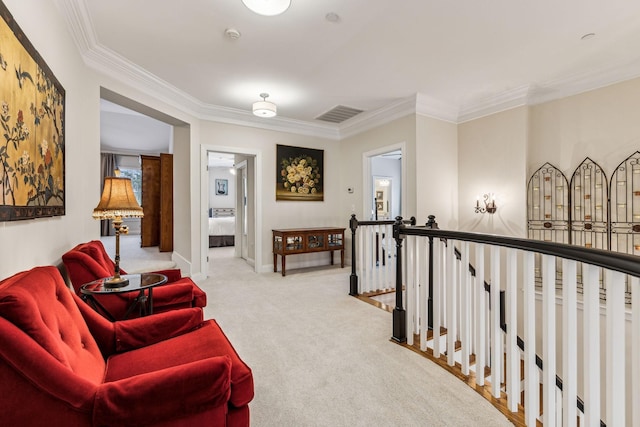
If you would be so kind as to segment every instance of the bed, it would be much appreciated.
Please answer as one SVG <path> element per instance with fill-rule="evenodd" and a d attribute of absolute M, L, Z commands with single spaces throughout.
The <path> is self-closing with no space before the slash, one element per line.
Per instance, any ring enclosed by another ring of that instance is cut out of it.
<path fill-rule="evenodd" d="M 234 246 L 235 226 L 235 209 L 231 208 L 209 208 L 209 226 L 208 230 L 209 238 L 209 248 L 213 247 Z"/>

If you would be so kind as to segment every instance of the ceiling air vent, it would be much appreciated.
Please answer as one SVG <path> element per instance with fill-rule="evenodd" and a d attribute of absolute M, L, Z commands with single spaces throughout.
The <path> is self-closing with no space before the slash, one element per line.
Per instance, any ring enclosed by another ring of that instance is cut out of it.
<path fill-rule="evenodd" d="M 319 116 L 315 119 L 335 123 L 341 123 L 363 112 L 363 110 L 353 108 L 339 105 Z"/>

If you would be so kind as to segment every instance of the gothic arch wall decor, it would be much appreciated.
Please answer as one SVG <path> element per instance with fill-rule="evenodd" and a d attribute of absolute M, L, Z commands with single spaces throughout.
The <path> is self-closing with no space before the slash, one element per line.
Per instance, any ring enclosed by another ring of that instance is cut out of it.
<path fill-rule="evenodd" d="M 527 195 L 528 235 L 530 239 L 572 244 L 630 254 L 640 256 L 640 151 L 636 151 L 617 166 L 608 182 L 605 172 L 598 164 L 588 157 L 576 168 L 568 185 L 565 175 L 550 163 L 546 163 L 533 174 L 528 182 Z M 600 288 L 601 299 L 605 299 L 606 285 L 604 277 L 600 277 Z M 628 282 L 626 288 L 626 301 L 630 303 L 630 287 Z M 540 270 L 536 267 L 536 277 L 540 279 Z M 561 279 L 562 272 L 559 268 L 557 280 Z"/>
<path fill-rule="evenodd" d="M 569 212 L 570 198 L 569 184 L 565 175 L 558 169 L 550 163 L 546 163 L 531 176 L 528 184 L 527 195 L 528 205 L 527 209 L 528 215 L 528 234 L 531 239 L 562 243 L 570 243 L 569 227 L 570 223 Z"/>
<path fill-rule="evenodd" d="M 612 175 L 610 183 L 610 237 L 610 246 L 611 250 L 640 256 L 640 151 L 637 151 L 620 163 Z"/>
<path fill-rule="evenodd" d="M 608 182 L 605 173 L 597 163 L 587 157 L 575 170 L 571 178 L 570 187 L 570 236 L 571 244 L 609 250 L 608 227 Z"/>

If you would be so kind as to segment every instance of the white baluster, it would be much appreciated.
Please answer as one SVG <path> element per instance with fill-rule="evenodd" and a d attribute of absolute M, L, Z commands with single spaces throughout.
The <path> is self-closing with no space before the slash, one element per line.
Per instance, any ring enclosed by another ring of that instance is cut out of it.
<path fill-rule="evenodd" d="M 372 237 L 373 241 L 373 246 L 372 263 L 374 274 L 375 285 L 373 289 L 376 291 L 380 291 L 384 289 L 387 285 L 383 283 L 383 275 L 381 257 L 380 258 L 381 250 L 381 235 L 380 224 L 375 225 Z"/>
<path fill-rule="evenodd" d="M 576 262 L 571 260 L 563 259 L 562 266 L 562 292 L 563 296 L 562 311 L 562 360 L 563 372 L 562 377 L 563 389 L 562 393 L 563 397 L 561 411 L 563 418 L 563 425 L 568 426 L 576 425 L 577 415 L 576 401 L 577 397 L 577 308 L 576 282 L 577 274 Z"/>
<path fill-rule="evenodd" d="M 415 274 L 415 236 L 407 236 L 405 239 L 405 249 L 404 253 L 406 254 L 405 263 L 406 267 L 405 286 L 405 302 L 406 320 L 407 342 L 408 345 L 413 345 L 414 339 L 414 317 L 416 316 L 415 309 L 415 295 L 416 291 Z"/>
<path fill-rule="evenodd" d="M 357 293 L 362 294 L 366 288 L 366 280 L 364 264 L 365 249 L 364 242 L 366 231 L 366 227 L 359 227 L 359 231 L 357 232 L 358 248 L 358 266 L 357 264 L 359 278 L 358 283 L 359 288 Z"/>
<path fill-rule="evenodd" d="M 372 258 L 371 260 L 372 252 L 372 239 L 371 239 L 373 227 L 366 227 L 365 249 L 365 266 L 366 270 L 365 275 L 365 281 L 366 283 L 365 288 L 365 292 L 369 292 L 373 289 L 373 279 Z"/>
<path fill-rule="evenodd" d="M 391 258 L 388 258 L 387 267 L 388 272 L 389 276 L 388 281 L 391 287 L 395 288 L 395 283 L 396 271 L 397 267 L 396 262 L 397 258 L 396 253 L 397 251 L 395 239 L 393 237 L 393 229 L 392 225 L 387 225 L 388 229 L 389 247 Z"/>
<path fill-rule="evenodd" d="M 421 351 L 427 351 L 427 345 L 428 322 L 429 316 L 428 309 L 429 287 L 429 249 L 429 238 L 424 238 L 422 243 L 423 245 L 423 257 L 424 261 L 423 266 L 421 269 L 420 281 L 421 285 L 420 304 L 420 347 Z"/>
<path fill-rule="evenodd" d="M 476 383 L 480 386 L 484 386 L 486 359 L 485 357 L 487 345 L 486 340 L 486 299 L 484 283 L 484 245 L 478 244 L 476 247 L 476 259 L 475 263 L 476 273 L 475 281 L 476 297 L 476 317 L 475 321 L 476 327 L 476 343 L 475 347 L 476 353 Z"/>
<path fill-rule="evenodd" d="M 469 242 L 461 242 L 460 246 L 461 256 L 460 287 L 460 298 L 461 302 L 460 309 L 460 313 L 461 325 L 460 330 L 461 352 L 461 367 L 463 375 L 468 376 L 469 372 L 470 344 L 470 316 L 471 314 L 470 299 L 471 288 L 469 282 Z"/>
<path fill-rule="evenodd" d="M 525 252 L 523 262 L 523 270 L 524 301 L 523 305 L 524 313 L 524 337 L 525 345 L 524 358 L 525 380 L 525 423 L 529 426 L 535 426 L 539 411 L 539 372 L 536 362 L 536 319 L 535 268 L 534 252 Z"/>
<path fill-rule="evenodd" d="M 456 288 L 456 267 L 457 261 L 454 250 L 454 241 L 449 238 L 447 245 L 447 275 L 445 287 L 446 299 L 446 311 L 447 345 L 447 361 L 450 367 L 455 365 L 455 345 L 457 336 L 456 319 Z"/>
<path fill-rule="evenodd" d="M 520 376 L 520 352 L 517 343 L 517 251 L 513 249 L 507 249 L 507 271 L 505 295 L 507 332 L 506 337 L 506 356 L 507 360 L 506 385 L 506 390 L 508 398 L 508 406 L 510 411 L 514 412 L 518 412 L 518 406 L 521 402 Z"/>
<path fill-rule="evenodd" d="M 502 362 L 503 360 L 503 333 L 500 324 L 500 247 L 496 246 L 491 246 L 491 273 L 490 296 L 490 325 L 491 347 L 491 387 L 492 395 L 498 399 L 501 395 Z"/>
<path fill-rule="evenodd" d="M 383 232 L 384 236 L 382 239 L 384 251 L 383 250 L 384 260 L 382 261 L 384 272 L 384 282 L 386 288 L 393 288 L 394 286 L 395 275 L 392 274 L 392 270 L 395 265 L 395 258 L 389 258 L 389 254 L 395 253 L 395 242 L 393 238 L 392 239 L 393 234 L 392 225 L 384 225 Z"/>
<path fill-rule="evenodd" d="M 631 336 L 635 338 L 632 341 L 632 358 L 631 365 L 632 369 L 631 394 L 632 418 L 631 425 L 640 425 L 640 337 L 640 279 L 636 277 L 631 277 L 632 306 L 632 332 Z"/>
<path fill-rule="evenodd" d="M 625 316 L 624 293 L 624 277 L 622 273 L 605 270 L 606 286 L 606 410 L 606 424 L 612 426 L 625 426 L 625 400 L 626 396 L 625 387 Z"/>
<path fill-rule="evenodd" d="M 443 267 L 444 257 L 444 243 L 439 239 L 434 239 L 434 272 L 433 295 L 433 352 L 435 358 L 439 358 L 441 354 L 440 339 L 442 296 L 442 284 L 444 281 Z"/>
<path fill-rule="evenodd" d="M 584 362 L 583 369 L 584 385 L 585 425 L 589 427 L 599 427 L 601 415 L 600 404 L 601 394 L 600 373 L 601 369 L 600 358 L 600 311 L 599 288 L 599 268 L 588 264 L 583 264 L 583 315 L 584 345 L 583 352 Z"/>
<path fill-rule="evenodd" d="M 556 423 L 556 343 L 555 284 L 556 272 L 555 257 L 546 255 L 542 255 L 543 280 L 542 311 L 543 365 L 543 424 L 547 427 L 553 427 Z"/>

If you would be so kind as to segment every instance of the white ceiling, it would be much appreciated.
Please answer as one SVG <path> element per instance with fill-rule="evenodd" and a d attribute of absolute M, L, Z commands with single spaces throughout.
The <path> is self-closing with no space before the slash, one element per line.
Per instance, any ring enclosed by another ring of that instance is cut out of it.
<path fill-rule="evenodd" d="M 290 9 L 280 16 L 266 17 L 251 13 L 240 0 L 141 1 L 121 0 L 57 0 L 87 64 L 103 69 L 111 68 L 116 78 L 130 79 L 184 105 L 201 116 L 230 117 L 251 122 L 253 126 L 289 126 L 301 132 L 339 132 L 360 119 L 356 117 L 337 127 L 314 119 L 338 104 L 366 111 L 359 116 L 378 120 L 408 103 L 416 112 L 458 122 L 514 106 L 534 103 L 565 96 L 640 75 L 640 2 L 628 0 L 548 0 L 526 1 L 502 0 L 322 0 L 293 0 Z M 249 109 L 262 91 L 270 94 L 269 100 L 278 105 L 278 119 L 252 118 Z M 242 35 L 235 41 L 224 35 L 227 28 L 236 28 Z M 331 12 L 340 15 L 339 23 L 328 22 L 324 16 Z M 596 35 L 583 41 L 582 36 L 589 33 Z"/>
<path fill-rule="evenodd" d="M 172 126 L 108 101 L 101 98 L 100 128 L 101 132 L 101 151 L 106 152 L 144 154 L 151 154 L 166 153 L 170 151 L 170 143 L 172 136 Z"/>

